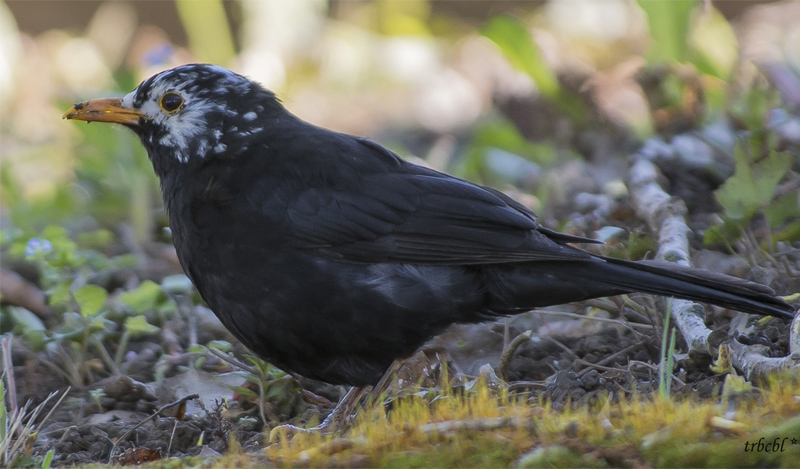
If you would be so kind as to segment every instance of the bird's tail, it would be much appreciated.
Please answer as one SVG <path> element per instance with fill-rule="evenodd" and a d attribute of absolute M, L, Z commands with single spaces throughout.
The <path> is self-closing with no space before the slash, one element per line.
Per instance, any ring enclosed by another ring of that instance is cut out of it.
<path fill-rule="evenodd" d="M 635 262 L 603 257 L 605 267 L 598 269 L 588 269 L 582 273 L 592 278 L 590 280 L 601 282 L 618 289 L 673 297 L 709 303 L 743 312 L 792 319 L 795 312 L 794 308 L 779 297 L 767 286 L 719 273 L 681 266 L 673 263 L 652 260 Z"/>
<path fill-rule="evenodd" d="M 507 264 L 495 267 L 492 277 L 491 297 L 487 305 L 489 314 L 508 314 L 537 307 L 541 307 L 607 296 L 638 292 L 709 303 L 743 312 L 792 319 L 795 309 L 780 298 L 768 287 L 731 276 L 661 261 L 628 261 L 597 256 L 578 260 L 537 261 L 514 266 Z"/>

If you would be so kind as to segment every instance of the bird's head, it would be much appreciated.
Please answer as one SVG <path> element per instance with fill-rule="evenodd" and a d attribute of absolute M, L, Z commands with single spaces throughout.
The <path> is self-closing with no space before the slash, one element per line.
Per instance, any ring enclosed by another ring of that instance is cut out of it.
<path fill-rule="evenodd" d="M 136 131 L 145 146 L 159 176 L 164 176 L 173 168 L 193 165 L 217 157 L 231 158 L 247 150 L 263 131 L 270 113 L 281 107 L 273 93 L 244 77 L 219 66 L 204 64 L 190 64 L 164 71 L 144 81 L 132 92 L 121 98 L 96 99 L 77 104 L 65 113 L 64 118 L 95 122 L 106 122 L 122 124 Z"/>

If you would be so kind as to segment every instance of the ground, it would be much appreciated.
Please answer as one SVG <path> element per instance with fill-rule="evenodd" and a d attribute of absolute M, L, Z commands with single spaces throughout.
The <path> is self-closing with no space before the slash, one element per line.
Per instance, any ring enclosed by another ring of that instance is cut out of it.
<path fill-rule="evenodd" d="M 129 91 L 156 66 L 204 59 L 204 47 L 168 44 L 151 25 L 140 25 L 122 1 L 98 7 L 96 25 L 109 24 L 134 44 L 112 44 L 97 26 L 74 38 L 61 29 L 18 37 L 20 79 L 3 91 L 2 151 L 0 218 L 0 327 L 4 374 L 0 414 L 0 466 L 37 467 L 117 463 L 190 466 L 498 467 L 800 466 L 799 323 L 642 295 L 601 299 L 527 312 L 491 323 L 455 326 L 430 342 L 403 367 L 388 394 L 363 402 L 345 429 L 326 435 L 270 431 L 283 423 L 309 428 L 326 417 L 347 389 L 287 374 L 247 354 L 206 307 L 180 269 L 151 165 L 135 137 L 121 128 L 77 125 L 59 119 L 71 102 Z M 285 77 L 250 68 L 275 82 L 288 108 L 314 123 L 369 137 L 414 161 L 499 189 L 537 212 L 543 226 L 604 241 L 584 248 L 610 257 L 679 261 L 767 285 L 796 306 L 800 283 L 800 128 L 796 55 L 796 1 L 752 9 L 736 30 L 708 2 L 606 2 L 630 13 L 629 34 L 602 40 L 548 26 L 547 21 L 571 26 L 584 10 L 559 11 L 558 1 L 537 12 L 481 17 L 480 25 L 417 11 L 391 12 L 391 8 L 428 2 L 332 2 L 336 11 L 317 12 L 321 49 L 309 48 L 304 33 L 292 59 L 282 62 L 272 40 L 247 40 L 240 56 L 279 66 Z M 243 2 L 242 25 L 259 13 L 279 22 L 285 17 L 256 7 L 279 3 Z M 210 29 L 204 19 L 188 17 L 181 26 L 203 40 Z M 303 28 L 255 28 L 253 38 L 282 29 L 292 33 Z M 432 2 L 434 9 L 459 2 Z M 288 10 L 285 18 L 305 17 Z"/>

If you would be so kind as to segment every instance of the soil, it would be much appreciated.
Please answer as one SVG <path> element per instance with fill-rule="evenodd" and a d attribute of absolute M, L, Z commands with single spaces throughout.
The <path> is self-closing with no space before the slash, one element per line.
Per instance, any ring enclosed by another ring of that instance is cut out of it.
<path fill-rule="evenodd" d="M 205 362 L 199 367 L 190 367 L 196 357 L 174 362 L 160 382 L 156 381 L 157 353 L 164 346 L 149 342 L 131 343 L 124 375 L 101 379 L 89 385 L 73 389 L 41 429 L 33 455 L 42 455 L 49 449 L 55 450 L 54 467 L 99 462 L 129 464 L 167 457 L 214 456 L 224 453 L 232 442 L 249 451 L 256 451 L 266 444 L 265 430 L 282 423 L 304 425 L 324 418 L 346 389 L 287 375 L 269 382 L 286 384 L 272 386 L 264 410 L 265 424 L 253 397 L 240 388 L 259 389 L 237 374 L 229 381 L 238 392 L 222 390 L 215 399 L 194 399 L 195 410 L 187 411 L 179 405 L 164 409 L 157 417 L 151 418 L 158 409 L 215 383 L 213 377 L 237 370 L 213 355 L 205 355 Z M 658 390 L 659 329 L 628 328 L 617 324 L 582 328 L 576 323 L 568 327 L 570 334 L 536 335 L 518 348 L 505 371 L 505 384 L 493 374 L 486 378 L 508 386 L 513 394 L 527 397 L 533 406 L 547 401 L 556 409 L 590 403 L 603 396 L 630 395 L 634 390 L 645 395 Z M 407 381 L 431 388 L 439 387 L 443 358 L 453 356 L 447 363 L 455 386 L 474 378 L 470 371 L 489 363 L 495 370 L 499 355 L 487 357 L 479 352 L 464 357 L 464 343 L 481 344 L 485 349 L 502 351 L 507 324 L 504 320 L 450 332 L 434 341 L 420 355 L 426 366 L 410 364 L 413 373 L 423 373 Z M 674 396 L 709 398 L 719 395 L 723 377 L 709 370 L 710 359 L 682 357 L 675 366 Z M 24 399 L 41 400 L 51 391 L 65 389 L 65 384 L 19 347 L 15 352 L 17 386 Z M 777 357 L 786 354 L 788 328 L 771 327 L 746 340 L 767 345 Z M 176 391 L 186 385 L 185 375 L 197 375 L 180 396 Z M 538 329 L 552 329 L 561 323 L 551 321 Z M 508 326 L 512 340 L 520 331 L 514 326 Z M 455 343 L 447 341 L 449 333 L 462 338 Z M 188 330 L 176 321 L 172 330 Z M 231 339 L 223 333 L 217 339 Z M 179 343 L 189 337 L 178 337 Z"/>

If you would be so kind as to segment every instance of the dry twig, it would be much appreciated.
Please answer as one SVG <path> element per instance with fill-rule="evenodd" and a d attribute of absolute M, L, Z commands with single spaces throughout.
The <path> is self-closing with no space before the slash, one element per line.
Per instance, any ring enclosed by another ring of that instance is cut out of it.
<path fill-rule="evenodd" d="M 134 431 L 146 423 L 154 419 L 164 411 L 170 408 L 183 404 L 188 401 L 198 398 L 199 394 L 191 394 L 171 403 L 166 404 L 157 410 L 151 415 L 146 418 L 130 429 L 115 441 L 114 442 L 109 455 L 109 465 L 114 457 L 115 450 L 119 443 L 123 441 Z"/>
<path fill-rule="evenodd" d="M 640 157 L 629 170 L 627 184 L 630 190 L 632 202 L 639 217 L 646 220 L 652 231 L 658 233 L 659 249 L 656 257 L 686 266 L 691 266 L 687 235 L 690 231 L 685 221 L 686 207 L 682 200 L 673 198 L 662 189 L 658 182 L 661 173 L 653 163 Z M 709 355 L 714 354 L 714 349 L 709 340 L 713 332 L 704 325 L 704 308 L 700 305 L 689 300 L 674 299 L 672 303 L 672 316 L 688 345 L 690 350 Z"/>

